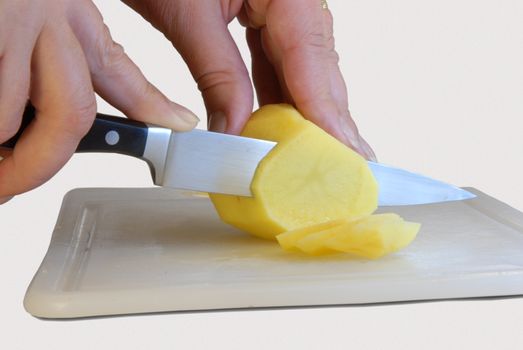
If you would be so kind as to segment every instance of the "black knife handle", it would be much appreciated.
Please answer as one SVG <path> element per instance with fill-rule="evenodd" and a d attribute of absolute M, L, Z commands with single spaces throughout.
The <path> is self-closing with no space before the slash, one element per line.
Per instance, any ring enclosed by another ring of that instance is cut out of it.
<path fill-rule="evenodd" d="M 88 132 L 81 140 L 76 150 L 77 153 L 84 152 L 108 152 L 128 155 L 139 158 L 143 157 L 146 146 L 148 135 L 148 126 L 144 123 L 124 118 L 99 113 L 98 112 L 91 128 Z M 35 117 L 35 109 L 31 104 L 27 104 L 23 116 L 21 126 L 16 135 L 4 143 L 0 145 L 0 147 L 11 149 L 15 147 L 16 143 L 24 131 Z"/>

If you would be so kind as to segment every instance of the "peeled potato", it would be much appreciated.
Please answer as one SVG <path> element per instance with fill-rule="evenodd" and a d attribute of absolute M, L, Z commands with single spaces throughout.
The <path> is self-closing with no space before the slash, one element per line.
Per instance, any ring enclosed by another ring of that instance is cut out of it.
<path fill-rule="evenodd" d="M 220 217 L 223 221 L 254 235 L 270 239 L 283 232 L 337 219 L 370 214 L 377 208 L 378 189 L 376 181 L 365 160 L 358 154 L 344 145 L 311 122 L 304 119 L 291 105 L 266 105 L 253 114 L 241 135 L 245 136 L 279 142 L 260 163 L 251 185 L 252 197 L 211 194 L 210 197 Z"/>
<path fill-rule="evenodd" d="M 359 155 L 305 119 L 290 105 L 266 105 L 253 114 L 241 135 L 278 142 L 277 146 L 262 160 L 257 169 L 251 187 L 252 197 L 210 194 L 211 199 L 222 220 L 253 235 L 270 239 L 277 239 L 282 248 L 317 255 L 336 252 L 343 252 L 367 258 L 377 258 L 405 247 L 414 239 L 419 229 L 419 224 L 406 222 L 396 214 L 369 215 L 377 208 L 378 190 L 377 184 L 365 160 Z"/>

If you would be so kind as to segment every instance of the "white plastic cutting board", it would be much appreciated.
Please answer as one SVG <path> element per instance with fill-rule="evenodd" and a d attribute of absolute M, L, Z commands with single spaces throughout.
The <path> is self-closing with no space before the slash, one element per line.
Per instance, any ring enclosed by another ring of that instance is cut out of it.
<path fill-rule="evenodd" d="M 48 251 L 27 292 L 24 303 L 28 312 L 38 317 L 59 318 L 185 310 L 368 303 L 523 294 L 523 213 L 471 188 L 479 197 L 469 201 L 406 207 L 391 207 L 384 211 L 393 211 L 412 221 L 421 222 L 423 226 L 416 240 L 404 250 L 376 261 L 351 258 L 345 255 L 317 258 L 282 251 L 276 243 L 249 236 L 220 222 L 208 198 L 158 188 L 154 189 L 80 189 L 70 192 L 65 198 Z"/>

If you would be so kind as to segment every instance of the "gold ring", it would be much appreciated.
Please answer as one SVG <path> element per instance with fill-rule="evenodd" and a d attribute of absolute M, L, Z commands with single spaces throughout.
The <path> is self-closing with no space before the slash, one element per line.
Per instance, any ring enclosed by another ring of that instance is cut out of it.
<path fill-rule="evenodd" d="M 322 10 L 327 10 L 328 8 L 328 4 L 326 0 L 321 0 L 321 6 Z"/>

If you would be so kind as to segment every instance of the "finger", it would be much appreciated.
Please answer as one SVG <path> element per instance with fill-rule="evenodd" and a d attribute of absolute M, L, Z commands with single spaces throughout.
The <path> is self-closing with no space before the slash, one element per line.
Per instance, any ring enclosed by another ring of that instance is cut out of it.
<path fill-rule="evenodd" d="M 96 103 L 87 65 L 80 46 L 69 27 L 64 23 L 51 23 L 46 26 L 40 35 L 33 54 L 31 91 L 30 98 L 36 109 L 36 117 L 23 133 L 11 155 L 0 162 L 0 198 L 24 192 L 40 185 L 46 181 L 64 165 L 76 148 L 81 138 L 90 128 L 96 112 Z"/>
<path fill-rule="evenodd" d="M 15 135 L 20 126 L 23 110 L 28 97 L 30 74 L 30 52 L 18 52 L 10 49 L 0 60 L 0 144 L 6 141 Z"/>
<path fill-rule="evenodd" d="M 282 79 L 297 107 L 306 117 L 339 139 L 355 149 L 363 153 L 359 146 L 359 134 L 352 121 L 348 112 L 348 104 L 346 96 L 346 88 L 337 65 L 338 57 L 334 49 L 334 42 L 332 36 L 332 23 L 328 22 L 330 14 L 327 10 L 323 10 L 318 0 L 303 0 L 298 3 L 292 0 L 271 1 L 265 0 L 248 0 L 249 5 L 248 13 L 253 24 L 266 30 L 268 40 L 264 43 L 272 56 L 272 62 L 277 65 L 276 71 L 281 68 Z M 292 16 L 287 15 L 292 12 Z"/>
<path fill-rule="evenodd" d="M 275 53 L 273 49 L 277 49 L 271 40 L 270 35 L 265 25 L 265 7 L 260 11 L 251 9 L 248 0 L 242 8 L 242 12 L 238 15 L 238 19 L 241 24 L 248 27 L 247 34 L 247 40 L 251 54 L 253 81 L 259 98 L 261 93 L 262 101 L 268 93 L 270 101 L 284 102 L 295 105 L 294 101 L 285 81 L 283 70 L 281 64 L 281 55 Z M 253 32 L 258 34 L 254 36 Z M 273 96 L 272 91 L 275 91 Z"/>
<path fill-rule="evenodd" d="M 304 0 L 297 5 L 296 1 L 288 0 L 270 2 L 261 0 L 250 0 L 249 3 L 253 13 L 253 21 L 260 25 L 264 25 L 271 40 L 266 45 L 272 53 L 274 62 L 281 67 L 283 78 L 299 110 L 309 119 L 335 135 L 343 139 L 344 137 L 340 129 L 340 113 L 331 89 L 330 69 L 327 64 L 332 58 L 327 46 L 327 39 L 324 34 L 323 14 L 318 0 Z M 292 17 L 287 15 L 293 13 Z"/>
<path fill-rule="evenodd" d="M 362 137 L 348 109 L 348 103 L 347 88 L 338 64 L 338 56 L 335 50 L 333 27 L 333 16 L 329 9 L 325 7 L 322 12 L 323 16 L 323 27 L 324 35 L 327 39 L 329 51 L 333 53 L 333 59 L 328 62 L 333 97 L 336 102 L 341 113 L 341 122 L 342 130 L 347 140 L 347 144 L 360 153 L 368 160 L 377 161 L 376 155 L 368 143 Z"/>
<path fill-rule="evenodd" d="M 186 62 L 202 94 L 207 109 L 209 126 L 211 130 L 237 134 L 242 130 L 245 123 L 252 112 L 253 94 L 247 70 L 241 58 L 239 51 L 227 29 L 227 24 L 240 9 L 242 2 L 237 1 L 232 3 L 228 8 L 222 8 L 220 2 L 199 2 L 183 1 L 169 2 L 167 6 L 162 2 L 146 2 L 135 0 L 124 0 L 125 3 L 138 12 L 168 37 Z"/>
<path fill-rule="evenodd" d="M 252 111 L 253 97 L 252 87 L 247 70 L 234 41 L 227 29 L 227 24 L 231 18 L 231 13 L 237 13 L 242 3 L 236 1 L 231 8 L 222 9 L 220 1 L 183 1 L 169 2 L 169 6 L 160 6 L 153 3 L 149 6 L 144 6 L 142 1 L 125 1 L 148 19 L 168 37 L 186 62 L 202 94 L 210 121 L 210 128 L 215 131 L 223 131 L 229 133 L 236 134 L 240 132 Z M 165 21 L 166 12 L 172 15 Z"/>
<path fill-rule="evenodd" d="M 253 83 L 254 83 L 259 105 L 262 106 L 268 104 L 285 102 L 282 90 L 281 90 L 277 75 L 272 64 L 269 61 L 262 46 L 261 31 L 253 28 L 246 28 L 246 35 L 247 41 L 251 54 Z"/>
<path fill-rule="evenodd" d="M 130 118 L 171 128 L 175 130 L 182 131 L 193 129 L 199 121 L 196 115 L 186 108 L 171 101 L 146 79 L 140 70 L 126 54 L 122 46 L 114 42 L 107 26 L 103 23 L 103 19 L 95 5 L 89 1 L 85 10 L 81 13 L 77 11 L 71 15 L 70 22 L 73 29 L 85 52 L 95 90 L 103 98 Z"/>
<path fill-rule="evenodd" d="M 371 161 L 378 162 L 377 156 L 376 155 L 374 151 L 371 147 L 366 140 L 361 137 L 360 138 L 360 143 L 361 147 L 363 150 L 364 154 L 363 154 L 366 159 Z"/>
<path fill-rule="evenodd" d="M 241 132 L 252 111 L 253 103 L 253 94 L 252 87 L 247 70 L 234 41 L 227 29 L 227 21 L 221 14 L 221 9 L 205 6 L 202 13 L 198 16 L 200 21 L 199 25 L 189 30 L 183 35 L 176 35 L 172 38 L 174 44 L 186 62 L 203 96 L 209 116 L 209 128 L 214 131 L 236 134 Z"/>
<path fill-rule="evenodd" d="M 342 118 L 340 123 L 342 132 L 349 137 L 346 143 L 348 146 L 355 150 L 368 160 L 375 161 L 377 160 L 375 153 L 369 145 L 358 132 L 358 129 L 348 110 L 347 109 L 345 117 L 342 114 Z"/>
<path fill-rule="evenodd" d="M 327 57 L 325 64 L 329 73 L 329 77 L 331 86 L 331 92 L 334 99 L 342 112 L 348 110 L 348 101 L 347 88 L 338 64 L 339 57 L 335 49 L 335 45 L 333 29 L 333 17 L 329 9 L 325 7 L 322 7 L 321 14 L 322 14 L 323 34 L 326 43 Z M 349 119 L 350 115 L 348 115 Z"/>
<path fill-rule="evenodd" d="M 31 50 L 36 39 L 36 34 L 30 30 L 16 26 L 7 38 L 4 34 L 0 40 L 0 144 L 6 141 L 16 134 L 19 129 L 24 108 L 28 98 L 30 79 L 30 70 Z M 5 23 L 0 23 L 0 31 L 4 31 L 5 26 L 17 25 L 14 23 Z"/>

